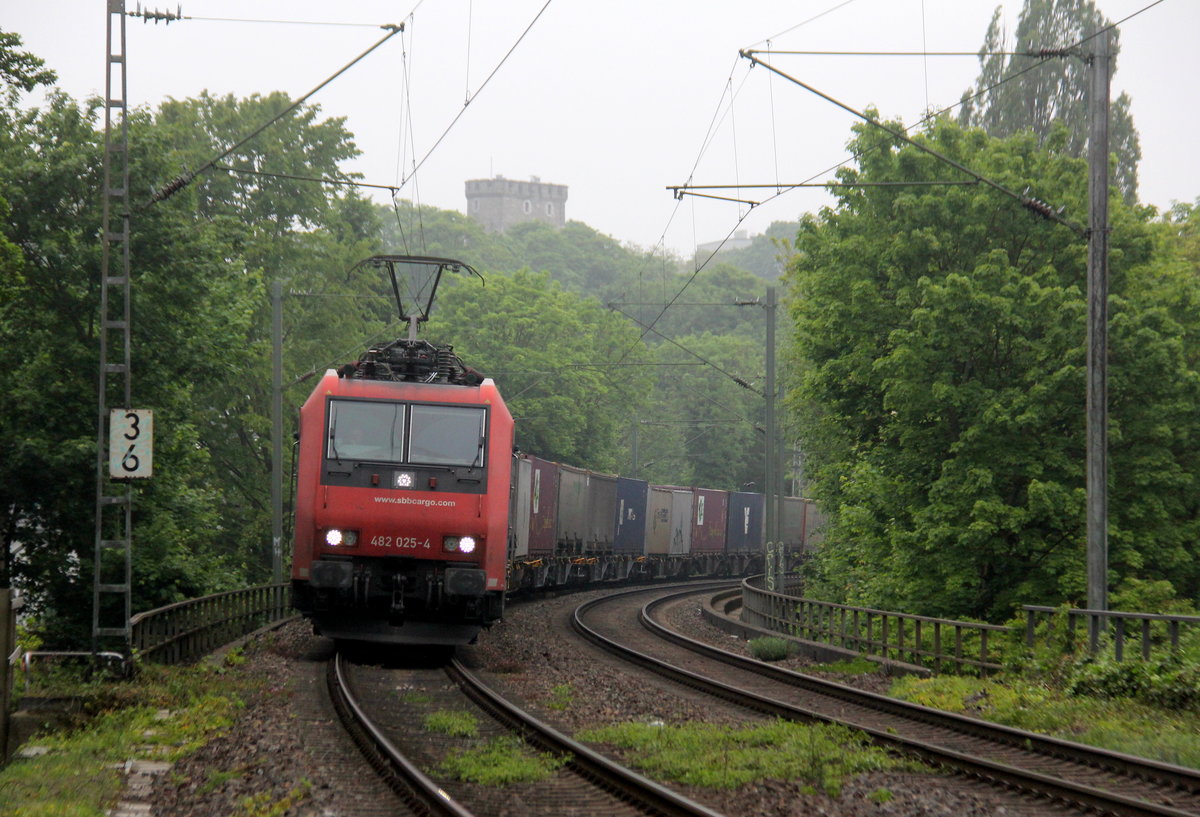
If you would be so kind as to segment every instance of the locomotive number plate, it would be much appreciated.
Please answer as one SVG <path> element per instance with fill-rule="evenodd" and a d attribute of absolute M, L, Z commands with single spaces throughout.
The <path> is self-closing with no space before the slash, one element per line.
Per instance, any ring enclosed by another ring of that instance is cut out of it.
<path fill-rule="evenodd" d="M 431 549 L 431 543 L 429 539 L 419 539 L 415 537 L 407 536 L 399 536 L 377 535 L 371 538 L 370 544 L 376 547 L 402 549 L 422 549 L 426 550 Z"/>

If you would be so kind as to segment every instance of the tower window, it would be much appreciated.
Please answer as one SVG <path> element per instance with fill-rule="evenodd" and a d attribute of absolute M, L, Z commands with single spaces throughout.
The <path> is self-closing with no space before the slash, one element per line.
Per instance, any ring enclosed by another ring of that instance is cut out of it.
<path fill-rule="evenodd" d="M 546 215 L 550 216 L 554 216 L 554 206 L 552 202 L 546 202 L 545 209 Z"/>
<path fill-rule="evenodd" d="M 528 200 L 523 201 L 523 212 L 526 214 L 531 214 L 532 210 L 532 203 Z"/>

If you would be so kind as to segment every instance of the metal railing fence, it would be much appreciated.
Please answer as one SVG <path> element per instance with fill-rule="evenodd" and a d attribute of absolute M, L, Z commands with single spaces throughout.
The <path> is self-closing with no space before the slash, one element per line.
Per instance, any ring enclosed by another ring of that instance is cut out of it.
<path fill-rule="evenodd" d="M 1200 626 L 1200 616 L 1158 614 L 1022 605 L 1026 618 L 1026 645 L 1032 649 L 1036 646 L 1039 621 L 1044 619 L 1048 625 L 1045 640 L 1061 638 L 1060 646 L 1067 650 L 1074 649 L 1078 630 L 1085 630 L 1088 650 L 1096 654 L 1111 643 L 1116 661 L 1124 661 L 1127 641 L 1136 639 L 1140 644 L 1140 655 L 1143 660 L 1150 660 L 1154 647 L 1167 648 L 1174 652 L 1179 650 L 1183 625 Z M 1055 615 L 1066 615 L 1065 627 L 1058 633 L 1055 625 Z M 1129 633 L 1130 628 L 1138 634 Z"/>
<path fill-rule="evenodd" d="M 289 584 L 271 584 L 220 593 L 174 604 L 137 614 L 131 620 L 133 650 L 138 659 L 167 664 L 185 663 L 194 660 L 250 632 L 291 615 Z"/>
<path fill-rule="evenodd" d="M 1001 669 L 1001 665 L 990 658 L 988 634 L 1005 632 L 1009 629 L 1002 625 L 942 619 L 806 599 L 786 592 L 799 589 L 799 580 L 790 578 L 785 583 L 783 592 L 773 592 L 762 588 L 763 576 L 755 576 L 742 581 L 743 603 L 742 618 L 746 623 L 782 634 L 829 645 L 865 655 L 876 660 L 903 662 L 928 667 L 939 673 L 946 664 L 983 674 Z"/>

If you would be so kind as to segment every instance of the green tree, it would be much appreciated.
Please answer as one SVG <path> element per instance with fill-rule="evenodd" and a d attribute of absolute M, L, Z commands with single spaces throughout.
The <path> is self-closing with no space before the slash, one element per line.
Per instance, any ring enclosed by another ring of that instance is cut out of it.
<path fill-rule="evenodd" d="M 791 243 L 799 226 L 799 222 L 790 222 L 776 221 L 771 223 L 764 233 L 751 237 L 750 245 L 742 248 L 724 250 L 717 254 L 717 259 L 750 272 L 765 280 L 773 282 L 781 277 L 791 253 Z M 707 257 L 708 253 L 700 253 L 697 258 L 702 261 Z"/>
<path fill-rule="evenodd" d="M 1111 24 L 1097 9 L 1093 0 L 1025 0 L 1011 44 L 1000 20 L 1001 8 L 996 9 L 980 52 L 980 74 L 974 86 L 964 94 L 959 120 L 962 125 L 983 127 L 991 136 L 1004 137 L 1028 130 L 1036 134 L 1040 143 L 1045 143 L 1058 122 L 1067 125 L 1068 137 L 1062 147 L 1073 157 L 1086 157 L 1089 127 L 1087 105 L 1089 82 L 1086 58 L 1098 41 L 1086 39 Z M 1110 105 L 1110 151 L 1118 156 L 1114 180 L 1129 205 L 1137 201 L 1137 167 L 1141 157 L 1140 142 L 1130 113 L 1131 97 L 1123 93 Z M 1048 59 L 1028 55 L 1043 49 L 1066 48 L 1082 41 L 1083 45 L 1071 56 Z M 1114 28 L 1111 34 L 1111 71 L 1115 74 L 1119 34 Z"/>
<path fill-rule="evenodd" d="M 383 243 L 391 252 L 459 258 L 484 271 L 512 272 L 525 268 L 547 272 L 568 290 L 607 300 L 620 297 L 649 276 L 657 278 L 664 265 L 670 278 L 680 271 L 679 259 L 667 258 L 624 245 L 580 222 L 570 220 L 561 230 L 540 222 L 517 223 L 505 233 L 488 233 L 474 219 L 457 212 L 422 206 L 418 207 L 407 201 L 397 201 L 394 207 L 379 207 L 383 232 Z"/>
<path fill-rule="evenodd" d="M 291 180 L 217 171 L 154 205 L 135 207 L 131 233 L 133 284 L 133 380 L 136 403 L 156 409 L 155 477 L 137 486 L 134 522 L 134 608 L 140 610 L 269 577 L 270 351 L 268 285 L 274 278 L 287 282 L 286 371 L 296 375 L 354 353 L 392 319 L 381 279 L 367 271 L 351 272 L 354 262 L 374 252 L 379 228 L 373 207 L 357 196 Z M 101 150 L 97 99 L 81 104 L 54 92 L 44 109 L 0 108 L 0 197 L 7 200 L 0 244 L 0 357 L 16 384 L 0 396 L 0 430 L 7 444 L 0 466 L 0 531 L 15 556 L 13 569 L 52 645 L 82 643 L 90 634 L 94 499 Z M 130 113 L 131 190 L 157 190 L 186 166 L 197 167 L 288 103 L 280 94 L 240 100 L 204 96 Z M 303 107 L 230 158 L 230 164 L 268 172 L 339 178 L 338 163 L 355 154 L 353 142 L 339 120 L 317 121 L 317 110 Z"/>
<path fill-rule="evenodd" d="M 818 497 L 833 516 L 813 580 L 823 593 L 854 602 L 939 615 L 1003 617 L 1015 603 L 1052 603 L 1081 597 L 1085 585 L 1083 538 L 1085 244 L 1069 230 L 1039 219 L 984 187 L 858 188 L 841 191 L 838 206 L 803 221 L 789 275 L 799 380 L 790 397 Z M 1195 563 L 1195 420 L 1188 412 L 1197 378 L 1184 348 L 1200 317 L 1182 279 L 1156 264 L 1148 213 L 1114 207 L 1111 252 L 1111 441 L 1110 568 L 1114 577 L 1170 578 L 1184 594 L 1198 591 Z M 1086 186 L 1083 162 L 1062 156 L 1062 130 L 1042 150 L 1030 134 L 999 140 L 939 120 L 924 137 L 935 149 L 1011 188 L 1031 187 L 1037 197 L 1082 210 Z M 896 145 L 882 132 L 860 125 L 853 143 L 861 167 L 843 172 L 843 180 L 899 182 L 945 178 L 945 167 L 911 147 Z"/>
<path fill-rule="evenodd" d="M 44 110 L 5 111 L 0 146 L 0 192 L 13 206 L 3 229 L 24 255 L 19 277 L 6 283 L 0 321 L 3 363 L 18 385 L 0 396 L 4 438 L 12 451 L 0 464 L 0 506 L 5 510 L 5 536 L 15 553 L 15 577 L 28 593 L 33 614 L 43 617 L 53 644 L 89 637 L 96 424 L 95 376 L 98 365 L 99 228 L 102 139 L 96 128 L 97 99 L 83 106 L 55 92 Z M 156 461 L 160 477 L 140 487 L 136 503 L 135 602 L 147 607 L 197 594 L 231 579 L 212 546 L 222 530 L 220 515 L 191 411 L 194 383 L 225 376 L 220 356 L 235 346 L 224 326 L 235 327 L 248 290 L 222 275 L 230 249 L 212 224 L 189 224 L 165 207 L 139 218 L 130 253 L 136 257 L 133 368 L 138 398 L 157 410 Z M 135 180 L 158 158 L 138 144 L 131 152 L 131 172 Z M 149 117 L 139 112 L 132 127 L 142 129 Z"/>
<path fill-rule="evenodd" d="M 495 380 L 517 420 L 517 446 L 547 459 L 609 472 L 618 470 L 628 417 L 635 416 L 654 377 L 641 365 L 647 359 L 635 329 L 593 300 L 567 291 L 547 274 L 521 270 L 510 274 L 490 273 L 482 285 L 466 280 L 442 294 L 423 336 L 434 342 L 450 342 L 469 364 Z M 609 366 L 622 359 L 626 366 Z"/>
<path fill-rule="evenodd" d="M 764 356 L 761 341 L 745 337 L 704 333 L 679 337 L 676 344 L 664 343 L 655 348 L 660 365 L 654 410 L 646 415 L 641 435 L 642 460 L 650 465 L 646 477 L 660 483 L 690 485 L 729 490 L 760 490 L 765 485 L 763 467 L 763 432 L 764 400 L 762 395 Z M 761 315 L 742 315 L 743 319 L 754 319 L 761 324 Z M 740 378 L 746 385 L 739 384 L 734 378 Z"/>
<path fill-rule="evenodd" d="M 378 250 L 379 225 L 375 207 L 353 192 L 279 175 L 346 180 L 338 165 L 359 153 L 341 118 L 319 119 L 319 107 L 302 105 L 163 203 L 186 213 L 186 218 L 214 224 L 232 248 L 234 261 L 221 276 L 233 285 L 245 286 L 254 293 L 229 333 L 234 347 L 224 353 L 225 376 L 195 384 L 196 421 L 203 448 L 222 477 L 225 522 L 239 534 L 226 540 L 228 554 L 241 566 L 247 581 L 268 581 L 271 562 L 269 488 L 271 470 L 271 310 L 268 294 L 274 281 L 283 284 L 283 339 L 286 398 L 289 403 L 302 403 L 306 388 L 297 378 L 354 356 L 395 317 L 379 273 L 354 266 Z M 185 167 L 198 167 L 292 103 L 284 94 L 212 97 L 206 93 L 195 99 L 169 100 L 155 114 L 152 130 L 144 135 L 165 157 L 154 186 L 159 187 Z M 285 421 L 290 431 L 294 412 L 285 410 Z M 255 172 L 230 172 L 224 166 Z"/>
<path fill-rule="evenodd" d="M 5 103 L 10 106 L 15 105 L 21 91 L 30 92 L 40 85 L 51 85 L 57 80 L 54 72 L 44 68 L 44 60 L 28 52 L 17 50 L 23 45 L 20 35 L 0 29 L 0 81 L 5 87 Z"/>

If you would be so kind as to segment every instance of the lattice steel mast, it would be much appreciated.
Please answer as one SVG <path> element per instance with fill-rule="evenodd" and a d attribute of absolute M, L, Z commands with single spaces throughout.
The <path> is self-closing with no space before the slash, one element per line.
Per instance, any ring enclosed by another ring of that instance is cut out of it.
<path fill-rule="evenodd" d="M 94 576 L 92 640 L 94 652 L 120 638 L 122 651 L 129 654 L 131 643 L 131 527 L 132 489 L 128 481 L 123 484 L 107 476 L 110 399 L 126 409 L 131 408 L 130 277 L 130 229 L 125 0 L 107 0 L 105 134 L 104 138 L 101 279 L 99 327 L 100 350 L 98 380 Z"/>

